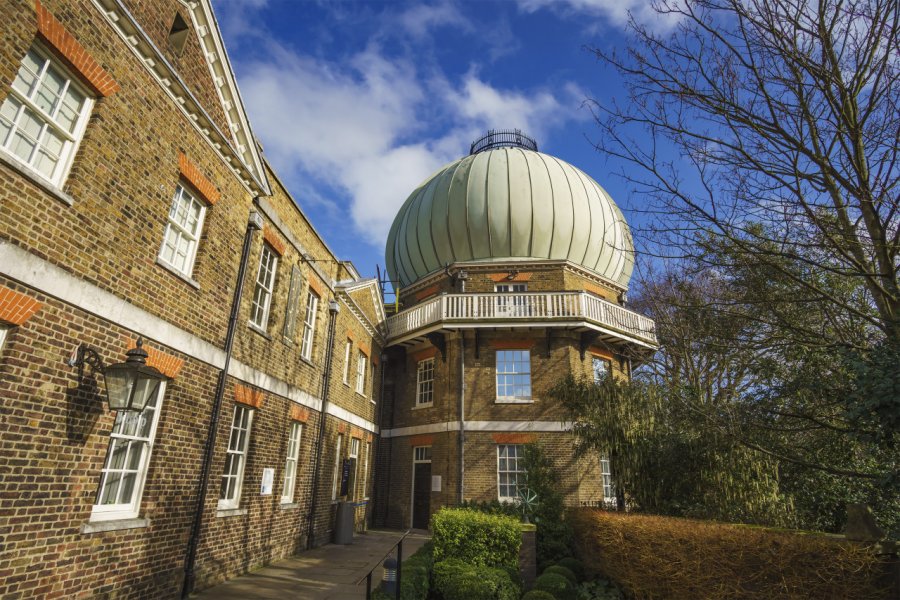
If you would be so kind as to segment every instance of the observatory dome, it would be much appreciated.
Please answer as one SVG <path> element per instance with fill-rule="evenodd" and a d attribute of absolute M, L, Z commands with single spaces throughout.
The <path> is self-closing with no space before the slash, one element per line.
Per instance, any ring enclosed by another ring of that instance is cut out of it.
<path fill-rule="evenodd" d="M 412 192 L 395 217 L 386 244 L 386 266 L 391 279 L 404 287 L 455 262 L 508 262 L 512 260 L 568 260 L 626 289 L 635 263 L 633 241 L 622 213 L 604 189 L 588 175 L 566 162 L 538 151 L 533 141 L 517 132 L 513 142 L 498 141 L 499 133 L 492 132 L 473 144 L 471 154 L 438 170 Z"/>

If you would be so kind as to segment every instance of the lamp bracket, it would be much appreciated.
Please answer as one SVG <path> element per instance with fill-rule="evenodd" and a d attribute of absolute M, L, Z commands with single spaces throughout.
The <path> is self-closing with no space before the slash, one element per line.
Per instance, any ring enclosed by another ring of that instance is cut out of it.
<path fill-rule="evenodd" d="M 96 349 L 86 344 L 82 343 L 78 347 L 76 351 L 68 362 L 68 366 L 77 366 L 79 369 L 79 379 L 82 379 L 84 374 L 84 365 L 86 364 L 90 366 L 93 372 L 97 372 L 104 373 L 105 367 L 102 359 Z"/>

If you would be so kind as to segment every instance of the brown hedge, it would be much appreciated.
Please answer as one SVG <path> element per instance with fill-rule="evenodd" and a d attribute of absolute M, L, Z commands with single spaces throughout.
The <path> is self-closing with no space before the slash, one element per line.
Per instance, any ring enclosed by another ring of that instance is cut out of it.
<path fill-rule="evenodd" d="M 577 509 L 570 514 L 576 537 L 577 549 L 588 571 L 602 574 L 614 580 L 631 596 L 639 600 L 660 599 L 674 600 L 763 598 L 771 600 L 822 599 L 888 599 L 892 597 L 884 563 L 873 546 L 847 542 L 840 538 L 677 518 L 615 513 L 593 509 Z"/>

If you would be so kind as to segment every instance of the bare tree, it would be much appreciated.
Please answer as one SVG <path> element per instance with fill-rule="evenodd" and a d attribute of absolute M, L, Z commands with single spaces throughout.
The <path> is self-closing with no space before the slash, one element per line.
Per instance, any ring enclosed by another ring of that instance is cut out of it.
<path fill-rule="evenodd" d="M 900 89 L 898 85 L 900 4 L 894 0 L 660 0 L 656 9 L 678 22 L 673 31 L 663 36 L 632 22 L 633 40 L 625 54 L 593 50 L 622 74 L 629 91 L 628 103 L 594 106 L 603 134 L 597 148 L 632 164 L 623 174 L 665 214 L 650 232 L 658 248 L 673 249 L 722 271 L 754 269 L 760 286 L 770 277 L 781 280 L 783 295 L 773 298 L 759 295 L 769 310 L 760 314 L 776 332 L 789 328 L 795 341 L 867 348 L 880 338 L 900 343 L 900 239 L 898 146 L 900 142 Z M 795 318 L 810 302 L 824 306 L 825 324 Z"/>

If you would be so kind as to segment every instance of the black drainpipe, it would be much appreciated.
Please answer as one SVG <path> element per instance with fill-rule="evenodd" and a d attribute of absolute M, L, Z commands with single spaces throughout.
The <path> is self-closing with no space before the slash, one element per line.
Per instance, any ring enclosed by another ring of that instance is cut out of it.
<path fill-rule="evenodd" d="M 182 591 L 182 598 L 186 598 L 193 590 L 195 579 L 195 562 L 200 539 L 204 508 L 207 495 L 208 479 L 215 448 L 218 424 L 232 351 L 249 253 L 254 232 L 262 228 L 262 219 L 257 211 L 251 210 L 249 217 L 243 243 L 241 257 L 226 335 L 224 348 L 225 352 L 225 360 L 223 368 L 219 373 L 212 411 L 210 418 L 204 457 L 199 478 L 198 498 L 186 554 L 184 570 L 185 574 Z"/>
<path fill-rule="evenodd" d="M 320 468 L 325 430 L 325 425 L 331 374 L 336 318 L 340 310 L 340 306 L 336 300 L 330 300 L 329 305 L 329 325 L 322 388 L 322 402 L 315 462 L 313 482 L 312 486 L 310 507 L 308 518 L 307 549 L 313 548 L 314 540 L 314 522 L 317 500 L 317 495 L 320 476 Z"/>

